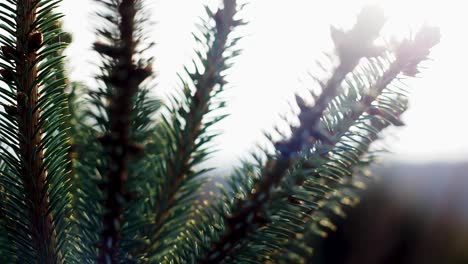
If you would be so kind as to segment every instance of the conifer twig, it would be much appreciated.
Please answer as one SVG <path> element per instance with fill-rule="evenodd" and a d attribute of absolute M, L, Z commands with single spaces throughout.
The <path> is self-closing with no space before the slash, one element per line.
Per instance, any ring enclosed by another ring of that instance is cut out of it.
<path fill-rule="evenodd" d="M 438 28 L 431 27 L 426 25 L 419 30 L 414 39 L 406 40 L 395 48 L 395 59 L 390 65 L 388 69 L 380 76 L 356 105 L 356 107 L 352 107 L 344 119 L 349 121 L 336 132 L 336 134 L 341 134 L 348 130 L 353 123 L 352 121 L 356 120 L 364 113 L 385 117 L 385 115 L 376 108 L 372 108 L 373 102 L 381 95 L 383 91 L 401 73 L 413 77 L 417 70 L 418 65 L 427 58 L 430 49 L 440 42 L 440 33 Z"/>
<path fill-rule="evenodd" d="M 209 45 L 205 57 L 200 57 L 204 67 L 203 73 L 199 73 L 198 68 L 195 73 L 189 73 L 195 87 L 195 92 L 189 97 L 188 104 L 188 111 L 181 109 L 185 125 L 184 128 L 175 135 L 177 147 L 175 152 L 169 155 L 167 163 L 167 189 L 159 193 L 156 214 L 152 239 L 155 243 L 152 248 L 153 252 L 160 241 L 160 237 L 165 222 L 170 215 L 172 207 L 176 204 L 176 196 L 183 184 L 194 174 L 193 167 L 194 154 L 202 145 L 196 142 L 204 132 L 208 126 L 204 121 L 204 117 L 210 110 L 212 103 L 213 93 L 217 93 L 227 83 L 222 74 L 229 66 L 225 64 L 227 59 L 225 51 L 233 45 L 229 43 L 229 36 L 235 27 L 243 24 L 242 20 L 235 20 L 234 17 L 238 10 L 236 0 L 223 0 L 223 7 L 218 9 L 215 14 L 209 11 L 210 19 L 214 19 L 215 24 L 213 28 L 214 32 L 212 41 Z"/>
<path fill-rule="evenodd" d="M 42 139 L 42 131 L 38 123 L 40 122 L 40 111 L 36 111 L 39 94 L 39 86 L 36 81 L 38 73 L 38 68 L 36 63 L 37 55 L 36 51 L 42 46 L 42 33 L 33 28 L 36 18 L 37 0 L 19 0 L 16 7 L 17 17 L 17 30 L 16 34 L 17 38 L 15 54 L 17 58 L 15 79 L 18 79 L 17 102 L 17 113 L 19 129 L 20 154 L 23 161 L 20 172 L 22 176 L 27 197 L 26 198 L 31 204 L 29 215 L 31 219 L 32 244 L 37 253 L 37 258 L 39 262 L 53 264 L 61 261 L 57 248 L 56 233 L 53 218 L 49 208 L 49 197 L 45 195 L 47 178 L 44 168 L 44 154 L 43 149 L 38 147 L 43 144 Z"/>
<path fill-rule="evenodd" d="M 323 153 L 331 151 L 335 148 L 345 134 L 351 127 L 357 123 L 362 122 L 360 118 L 363 114 L 367 114 L 362 118 L 369 119 L 372 130 L 366 131 L 366 136 L 369 143 L 375 141 L 382 130 L 392 125 L 400 125 L 402 121 L 394 119 L 399 117 L 405 109 L 405 108 L 391 114 L 396 118 L 390 118 L 390 113 L 384 113 L 378 106 L 374 104 L 382 93 L 401 73 L 412 76 L 419 64 L 426 59 L 430 49 L 438 43 L 440 39 L 440 34 L 438 28 L 424 26 L 416 35 L 415 39 L 406 40 L 395 48 L 395 58 L 388 67 L 375 81 L 368 90 L 354 106 L 349 108 L 343 120 L 344 124 L 339 125 L 331 144 L 318 151 L 318 153 Z M 300 241 L 304 240 L 309 241 L 313 237 L 310 233 L 313 229 L 307 228 L 315 223 L 316 219 L 313 216 L 315 212 L 323 210 L 322 206 L 317 208 L 306 210 L 302 218 L 305 233 L 302 233 Z M 363 155 L 369 151 L 370 143 L 364 148 L 356 148 L 356 162 L 351 162 L 342 164 L 341 169 L 352 171 L 352 167 L 361 159 Z M 339 178 L 323 178 L 324 182 L 320 185 L 326 185 L 329 189 L 333 190 L 341 184 Z M 298 248 L 298 239 L 291 237 L 287 242 L 282 251 L 285 258 L 288 254 L 287 249 Z M 311 196 L 307 203 L 318 204 L 326 202 L 329 198 L 326 196 Z M 315 170 L 315 172 L 310 178 L 315 179 L 320 178 L 320 170 Z M 296 182 L 297 185 L 302 186 L 304 181 Z M 294 199 L 289 199 L 288 202 L 298 202 Z"/>
<path fill-rule="evenodd" d="M 362 57 L 375 56 L 377 48 L 373 46 L 373 42 L 377 37 L 384 22 L 383 15 L 380 9 L 368 8 L 361 12 L 353 29 L 345 33 L 332 27 L 332 37 L 340 60 L 339 64 L 328 81 L 324 86 L 321 94 L 313 106 L 302 109 L 299 115 L 300 126 L 294 129 L 292 135 L 289 140 L 277 143 L 275 146 L 279 154 L 278 158 L 267 161 L 264 173 L 246 199 L 238 201 L 232 214 L 227 216 L 225 220 L 226 224 L 225 233 L 221 235 L 220 239 L 213 244 L 204 257 L 200 260 L 198 264 L 219 263 L 229 256 L 239 242 L 244 237 L 258 226 L 269 222 L 268 217 L 264 215 L 264 208 L 269 202 L 272 190 L 276 187 L 297 158 L 297 154 L 305 145 L 318 140 L 329 142 L 329 136 L 319 128 L 319 121 L 328 105 L 337 95 L 342 82 L 348 73 L 352 72 Z M 374 19 L 372 26 L 367 24 Z"/>
<path fill-rule="evenodd" d="M 336 132 L 338 135 L 348 131 L 351 126 L 358 120 L 360 116 L 366 113 L 372 117 L 378 117 L 384 121 L 379 122 L 374 118 L 371 119 L 372 127 L 376 130 L 369 134 L 369 141 L 374 141 L 382 130 L 391 125 L 400 125 L 401 121 L 394 118 L 390 118 L 389 114 L 384 112 L 377 106 L 372 105 L 379 97 L 385 88 L 389 85 L 402 73 L 412 77 L 418 66 L 423 60 L 427 59 L 430 49 L 440 42 L 440 33 L 438 28 L 424 26 L 418 32 L 413 40 L 406 40 L 399 45 L 395 51 L 395 60 L 391 63 L 389 67 L 375 82 L 366 94 L 364 94 L 359 102 L 357 107 L 352 107 L 345 118 L 348 122 Z M 368 148 L 360 150 L 359 157 L 368 152 Z M 332 147 L 339 143 L 340 137 L 335 137 Z M 403 112 L 391 113 L 398 118 Z M 344 169 L 348 169 L 355 164 L 350 164 Z M 313 178 L 319 178 L 318 174 Z M 334 184 L 327 180 L 328 184 Z M 312 214 L 314 210 L 307 213 Z"/>
<path fill-rule="evenodd" d="M 389 66 L 375 81 L 368 90 L 364 93 L 359 101 L 354 103 L 344 114 L 343 123 L 339 124 L 331 137 L 327 145 L 323 146 L 316 146 L 318 153 L 325 153 L 338 144 L 341 138 L 356 122 L 362 115 L 366 113 L 372 116 L 378 116 L 385 119 L 389 119 L 395 125 L 402 125 L 402 121 L 391 117 L 387 114 L 380 110 L 378 106 L 374 106 L 374 103 L 382 93 L 401 73 L 412 77 L 417 70 L 418 65 L 427 58 L 430 49 L 440 41 L 440 33 L 438 28 L 428 26 L 424 26 L 416 35 L 414 39 L 404 41 L 396 47 L 394 47 L 395 59 L 391 62 Z M 400 113 L 394 117 L 398 118 Z"/>
<path fill-rule="evenodd" d="M 134 38 L 135 30 L 135 18 L 137 11 L 137 0 L 121 0 L 118 5 L 119 23 L 119 38 L 113 46 L 97 42 L 94 47 L 96 51 L 115 60 L 115 63 L 110 70 L 109 76 L 105 79 L 113 88 L 111 95 L 109 109 L 109 131 L 101 140 L 108 153 L 109 170 L 105 187 L 107 194 L 104 204 L 105 211 L 102 221 L 103 227 L 99 249 L 98 263 L 120 263 L 116 256 L 120 235 L 121 224 L 124 204 L 128 202 L 129 197 L 126 191 L 126 184 L 129 173 L 129 158 L 138 149 L 134 143 L 130 141 L 131 121 L 134 95 L 138 92 L 139 85 L 152 73 L 149 68 L 139 68 L 134 63 L 134 57 L 136 42 Z"/>

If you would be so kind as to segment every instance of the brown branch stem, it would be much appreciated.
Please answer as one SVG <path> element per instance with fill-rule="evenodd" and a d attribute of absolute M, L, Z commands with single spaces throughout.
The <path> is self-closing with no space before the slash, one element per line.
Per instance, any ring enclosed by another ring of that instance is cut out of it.
<path fill-rule="evenodd" d="M 32 50 L 31 36 L 35 30 L 32 26 L 36 18 L 36 12 L 35 1 L 31 0 L 20 0 L 17 5 L 17 30 L 16 35 L 17 39 L 16 46 L 17 46 L 18 60 L 16 66 L 16 72 L 18 81 L 17 100 L 18 117 L 20 145 L 20 153 L 23 160 L 21 168 L 26 195 L 26 199 L 30 202 L 30 218 L 32 238 L 32 243 L 37 255 L 37 260 L 42 263 L 61 263 L 60 254 L 57 250 L 56 234 L 52 215 L 49 210 L 49 202 L 48 197 L 45 193 L 46 172 L 43 168 L 44 162 L 44 156 L 43 149 L 39 147 L 42 145 L 42 134 L 39 130 L 40 110 L 35 110 L 39 95 L 38 85 L 34 83 L 37 77 L 38 70 L 35 61 L 37 57 L 35 50 Z"/>
<path fill-rule="evenodd" d="M 103 227 L 99 249 L 98 263 L 120 263 L 117 254 L 118 245 L 121 237 L 121 225 L 124 206 L 130 198 L 127 194 L 126 185 L 129 173 L 129 159 L 134 149 L 134 144 L 130 138 L 131 121 L 134 95 L 137 93 L 139 85 L 150 73 L 148 69 L 139 69 L 133 63 L 136 43 L 134 38 L 135 28 L 136 4 L 137 0 L 122 0 L 117 7 L 120 18 L 119 26 L 120 38 L 113 46 L 108 46 L 96 44 L 95 49 L 105 55 L 110 55 L 105 51 L 114 50 L 115 63 L 106 81 L 113 87 L 109 108 L 109 130 L 102 142 L 108 151 L 108 172 L 106 186 L 106 197 L 104 203 L 105 212 L 102 221 Z"/>

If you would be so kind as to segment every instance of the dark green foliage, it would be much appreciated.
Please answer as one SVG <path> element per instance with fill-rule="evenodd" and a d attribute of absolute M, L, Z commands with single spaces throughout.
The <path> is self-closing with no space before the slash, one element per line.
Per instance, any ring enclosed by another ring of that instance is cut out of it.
<path fill-rule="evenodd" d="M 62 262 L 67 260 L 66 252 L 67 236 L 70 224 L 68 218 L 70 213 L 69 202 L 70 181 L 68 177 L 68 136 L 62 125 L 68 117 L 67 97 L 64 92 L 65 84 L 61 71 L 62 59 L 60 52 L 66 44 L 55 40 L 64 33 L 56 25 L 61 16 L 53 13 L 60 1 L 6 1 L 1 4 L 1 22 L 4 33 L 1 38 L 2 53 L 1 55 L 3 72 L 1 80 L 7 85 L 0 88 L 5 110 L 1 116 L 1 154 L 3 165 L 1 181 L 3 193 L 2 220 L 5 232 L 1 233 L 8 242 L 4 244 L 3 256 L 8 256 L 6 262 L 32 263 L 36 260 L 42 263 Z"/>
<path fill-rule="evenodd" d="M 68 83 L 62 61 L 62 51 L 72 38 L 61 30 L 59 20 L 63 16 L 55 11 L 61 0 L 6 0 L 0 4 L 0 102 L 3 108 L 0 113 L 0 263 L 309 263 L 316 241 L 335 229 L 334 220 L 359 201 L 359 191 L 371 182 L 365 167 L 374 159 L 373 144 L 386 127 L 404 125 L 399 117 L 408 107 L 403 79 L 416 75 L 420 62 L 427 58 L 429 51 L 439 40 L 439 30 L 425 26 L 413 37 L 393 47 L 378 47 L 374 43 L 385 21 L 381 10 L 375 7 L 363 8 L 354 25 L 348 32 L 332 27 L 330 33 L 336 49 L 330 59 L 339 63 L 328 72 L 328 78 L 316 80 L 320 89 L 311 90 L 312 102 L 297 95 L 297 126 L 291 126 L 291 135 L 277 141 L 271 140 L 272 150 L 263 150 L 234 171 L 228 187 L 219 187 L 219 194 L 211 193 L 208 200 L 198 200 L 210 170 L 204 164 L 212 152 L 211 141 L 218 135 L 210 128 L 227 116 L 218 111 L 226 106 L 221 94 L 228 84 L 226 74 L 239 54 L 237 28 L 246 24 L 237 14 L 244 8 L 234 0 L 224 0 L 216 10 L 207 8 L 198 32 L 193 34 L 198 46 L 193 63 L 180 74 L 181 91 L 175 92 L 166 107 L 152 95 L 152 58 L 147 59 L 146 52 L 152 44 L 146 42 L 147 16 L 143 11 L 143 0 L 96 0 L 102 8 L 97 12 L 102 22 L 94 48 L 101 58 L 98 87 L 90 88 L 74 83 Z"/>

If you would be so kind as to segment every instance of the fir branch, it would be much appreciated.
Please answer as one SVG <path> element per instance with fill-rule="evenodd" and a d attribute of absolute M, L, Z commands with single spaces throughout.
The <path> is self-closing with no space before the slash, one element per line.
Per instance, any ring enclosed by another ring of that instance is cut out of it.
<path fill-rule="evenodd" d="M 243 24 L 243 22 L 234 18 L 238 10 L 236 0 L 224 0 L 224 6 L 213 13 L 206 7 L 210 20 L 214 20 L 214 26 L 209 25 L 211 21 L 205 23 L 206 32 L 202 32 L 207 39 L 202 40 L 194 34 L 198 42 L 207 48 L 206 54 L 198 53 L 200 61 L 204 69 L 201 73 L 194 61 L 195 73 L 186 70 L 196 90 L 192 93 L 187 83 L 183 81 L 185 87 L 184 94 L 185 105 L 181 105 L 172 110 L 175 116 L 172 124 L 166 123 L 170 132 L 166 135 L 173 140 L 175 145 L 168 153 L 163 172 L 164 178 L 161 184 L 165 189 L 160 188 L 156 200 L 156 215 L 152 238 L 153 244 L 150 250 L 156 254 L 161 254 L 165 242 L 164 235 L 170 229 L 181 233 L 179 217 L 189 212 L 174 213 L 174 208 L 181 206 L 182 199 L 187 200 L 194 195 L 197 188 L 201 183 L 193 181 L 197 175 L 202 174 L 206 170 L 195 171 L 193 167 L 204 160 L 208 153 L 202 147 L 214 137 L 207 134 L 207 129 L 226 116 L 215 117 L 211 120 L 207 120 L 207 114 L 218 108 L 224 107 L 223 101 L 215 108 L 213 100 L 223 89 L 226 84 L 223 74 L 229 67 L 227 60 L 237 55 L 238 51 L 232 49 L 238 39 L 231 40 L 230 36 L 235 27 Z M 183 128 L 179 128 L 180 124 L 184 124 Z"/>
<path fill-rule="evenodd" d="M 148 86 L 151 73 L 151 59 L 145 59 L 143 55 L 147 47 L 144 26 L 148 22 L 143 7 L 143 1 L 134 1 L 135 12 L 133 30 L 134 45 L 132 49 L 133 65 L 133 75 L 137 80 L 132 80 L 128 74 L 125 78 L 125 70 L 121 59 L 124 46 L 122 39 L 121 25 L 123 21 L 120 14 L 122 1 L 102 1 L 104 8 L 97 13 L 105 22 L 105 26 L 98 29 L 100 40 L 93 46 L 102 56 L 101 75 L 97 76 L 104 86 L 97 89 L 88 89 L 88 97 L 84 101 L 92 106 L 86 110 L 78 111 L 83 108 L 74 108 L 74 123 L 72 132 L 76 141 L 77 158 L 75 168 L 76 174 L 74 180 L 74 203 L 78 209 L 75 214 L 75 225 L 76 243 L 78 247 L 77 262 L 81 263 L 85 260 L 89 263 L 93 263 L 102 247 L 102 233 L 98 234 L 96 230 L 105 230 L 103 216 L 109 211 L 103 201 L 107 200 L 109 188 L 110 159 L 108 158 L 111 151 L 111 114 L 116 95 L 123 96 L 116 90 L 124 85 L 136 85 L 136 91 L 126 99 L 131 103 L 130 111 L 127 139 L 130 144 L 127 151 L 127 173 L 124 190 L 124 203 L 120 204 L 121 208 L 120 220 L 115 222 L 119 239 L 114 249 L 115 255 L 114 259 L 123 262 L 144 261 L 144 254 L 136 254 L 135 250 L 147 241 L 147 227 L 152 213 L 149 208 L 148 197 L 154 193 L 150 185 L 155 168 L 154 153 L 160 151 L 159 142 L 152 142 L 157 127 L 153 121 L 154 115 L 161 105 L 159 100 L 151 98 Z M 81 106 L 83 102 L 75 102 L 76 106 Z"/>
<path fill-rule="evenodd" d="M 46 182 L 46 171 L 41 169 L 44 165 L 43 160 L 44 158 L 42 149 L 36 154 L 37 147 L 42 144 L 41 133 L 37 133 L 39 118 L 39 112 L 37 111 L 31 116 L 29 113 L 35 108 L 38 100 L 38 86 L 34 84 L 37 77 L 37 66 L 34 62 L 37 56 L 36 51 L 42 43 L 42 33 L 38 32 L 32 32 L 32 25 L 36 19 L 36 8 L 34 7 L 38 1 L 26 0 L 20 0 L 17 5 L 17 36 L 16 51 L 18 55 L 18 59 L 16 69 L 18 81 L 17 101 L 19 132 L 19 137 L 25 139 L 20 141 L 20 152 L 24 162 L 20 172 L 23 177 L 24 186 L 26 193 L 27 199 L 32 202 L 32 207 L 29 213 L 31 218 L 31 229 L 37 234 L 32 237 L 32 245 L 37 251 L 37 255 L 38 259 L 45 263 L 55 263 L 57 260 L 56 250 L 57 242 L 54 236 L 54 229 L 52 215 L 48 214 L 48 198 L 42 198 L 42 194 L 45 189 L 44 183 Z"/>
<path fill-rule="evenodd" d="M 1 38 L 2 50 L 2 81 L 8 85 L 11 91 L 1 90 L 1 96 L 8 103 L 2 116 L 1 138 L 5 141 L 7 148 L 2 147 L 1 156 L 6 165 L 2 170 L 1 184 L 5 189 L 5 205 L 2 211 L 7 215 L 5 224 L 10 243 L 7 250 L 18 262 L 29 263 L 36 261 L 43 263 L 60 263 L 66 260 L 63 252 L 68 230 L 67 218 L 69 214 L 67 207 L 69 200 L 68 194 L 70 185 L 66 170 L 68 161 L 64 154 L 68 151 L 67 136 L 63 134 L 56 135 L 62 122 L 66 117 L 67 107 L 65 101 L 64 84 L 55 78 L 54 71 L 61 67 L 62 57 L 56 54 L 65 47 L 60 43 L 53 43 L 53 39 L 62 33 L 52 28 L 63 15 L 59 14 L 51 15 L 61 0 L 49 1 L 40 1 L 22 0 L 3 3 L 0 7 L 2 14 L 0 18 L 1 27 L 8 33 Z M 14 19 L 14 21 L 7 18 L 6 14 Z"/>
<path fill-rule="evenodd" d="M 417 34 L 414 40 L 406 40 L 398 46 L 394 48 L 395 59 L 387 58 L 391 55 L 386 55 L 384 59 L 375 58 L 376 62 L 369 61 L 367 64 L 370 69 L 364 70 L 365 76 L 378 75 L 369 88 L 364 90 L 362 87 L 348 87 L 348 89 L 355 89 L 359 91 L 359 100 L 354 102 L 355 95 L 341 98 L 345 105 L 335 111 L 343 115 L 329 131 L 332 135 L 328 144 L 315 144 L 313 147 L 319 155 L 325 156 L 337 146 L 343 138 L 349 138 L 353 133 L 349 131 L 353 126 L 356 127 L 365 122 L 370 116 L 377 116 L 396 126 L 402 125 L 402 121 L 398 118 L 402 114 L 402 110 L 386 109 L 385 105 L 392 104 L 388 102 L 386 103 L 381 102 L 384 98 L 383 92 L 402 74 L 411 77 L 414 75 L 407 75 L 408 72 L 413 72 L 422 61 L 426 60 L 430 49 L 439 42 L 440 36 L 437 28 L 424 26 Z M 377 68 L 381 68 L 385 63 L 380 60 L 386 60 L 390 65 L 379 75 Z M 387 98 L 385 100 L 394 102 L 394 109 L 398 104 L 395 99 L 401 100 L 403 98 Z M 296 183 L 299 187 L 302 183 L 302 179 L 298 179 Z M 320 127 L 325 127 L 326 120 L 322 120 Z M 298 104 L 303 104 L 302 99 L 298 99 Z M 317 174 L 314 178 L 320 177 Z M 330 111 L 329 115 L 334 115 Z M 308 169 L 314 168 L 309 166 Z"/>
<path fill-rule="evenodd" d="M 429 54 L 430 49 L 438 43 L 440 39 L 440 33 L 438 28 L 425 26 L 420 29 L 413 40 L 406 40 L 395 48 L 395 58 L 388 68 L 375 82 L 366 93 L 361 96 L 361 100 L 345 112 L 345 116 L 342 124 L 337 125 L 339 129 L 335 132 L 337 136 L 344 134 L 353 125 L 353 120 L 357 120 L 362 114 L 366 113 L 383 117 L 388 119 L 395 125 L 400 125 L 401 121 L 392 118 L 388 115 L 378 109 L 378 105 L 372 105 L 387 87 L 401 74 L 411 77 L 413 78 L 419 64 L 426 59 Z"/>
<path fill-rule="evenodd" d="M 419 30 L 414 39 L 404 41 L 396 48 L 395 53 L 396 58 L 390 65 L 388 69 L 378 78 L 374 84 L 358 103 L 358 107 L 352 107 L 345 122 L 345 126 L 339 126 L 343 131 L 337 131 L 342 134 L 341 139 L 347 140 L 351 135 L 345 135 L 345 131 L 349 131 L 352 126 L 356 127 L 359 132 L 352 132 L 349 134 L 365 133 L 365 137 L 368 142 L 365 148 L 358 148 L 354 149 L 355 155 L 360 158 L 369 151 L 370 142 L 375 141 L 381 131 L 391 125 L 397 126 L 401 124 L 399 118 L 407 108 L 406 104 L 401 105 L 397 102 L 403 99 L 397 96 L 391 99 L 382 95 L 383 91 L 397 79 L 401 75 L 406 75 L 413 78 L 414 69 L 417 68 L 422 61 L 427 59 L 431 48 L 440 42 L 440 33 L 438 28 L 424 26 Z M 341 167 L 350 171 L 357 162 L 351 162 Z M 346 125 L 346 120 L 357 120 L 351 125 L 349 121 Z M 334 148 L 339 147 L 340 141 L 337 141 Z M 365 121 L 369 129 L 362 126 Z M 347 149 L 348 155 L 354 150 Z M 328 180 L 327 185 L 333 184 Z M 321 176 L 316 174 L 315 179 Z M 332 155 L 337 152 L 332 150 Z M 384 105 L 384 98 L 386 101 Z"/>
<path fill-rule="evenodd" d="M 50 181 L 46 175 L 44 159 L 43 142 L 41 125 L 43 118 L 38 110 L 39 96 L 39 87 L 36 80 L 38 76 L 39 69 L 37 63 L 38 56 L 37 52 L 43 44 L 43 34 L 34 27 L 38 20 L 36 16 L 36 5 L 41 1 L 34 1 L 27 0 L 21 1 L 17 4 L 17 38 L 16 49 L 18 56 L 16 71 L 18 75 L 17 107 L 18 111 L 19 137 L 24 139 L 20 141 L 20 151 L 24 164 L 21 169 L 27 197 L 32 203 L 31 214 L 31 228 L 33 230 L 32 242 L 33 246 L 37 251 L 37 259 L 45 263 L 54 263 L 61 262 L 54 221 L 50 211 L 50 207 L 46 184 Z"/>
<path fill-rule="evenodd" d="M 328 154 L 335 155 L 339 158 L 344 157 L 338 152 L 344 152 L 348 155 L 353 152 L 350 148 L 345 151 L 339 151 L 344 141 L 352 142 L 352 137 L 358 136 L 364 141 L 372 142 L 376 139 L 379 132 L 390 125 L 400 126 L 402 123 L 399 117 L 406 109 L 406 104 L 398 103 L 403 99 L 398 95 L 392 96 L 383 94 L 386 88 L 390 94 L 394 93 L 389 86 L 401 75 L 407 75 L 407 72 L 413 72 L 412 68 L 417 68 L 422 61 L 426 60 L 430 49 L 439 42 L 440 34 L 437 28 L 427 27 L 423 27 L 417 34 L 414 40 L 407 40 L 401 43 L 395 50 L 395 58 L 388 67 L 375 81 L 370 88 L 362 92 L 361 99 L 355 103 L 351 103 L 348 109 L 340 109 L 344 117 L 335 127 L 332 145 L 325 146 L 317 144 L 314 147 L 320 155 L 325 156 Z M 348 159 L 340 168 L 350 171 L 359 159 Z M 364 154 L 368 152 L 368 148 L 357 148 L 356 157 L 360 157 Z M 312 178 L 320 178 L 320 167 Z M 325 179 L 329 185 L 335 178 Z M 299 186 L 303 184 L 300 180 L 295 183 Z M 334 158 L 326 158 L 329 161 Z M 320 166 L 326 166 L 326 162 Z M 345 100 L 348 102 L 352 100 Z"/>
<path fill-rule="evenodd" d="M 247 198 L 238 202 L 233 212 L 226 219 L 226 233 L 216 242 L 212 246 L 203 259 L 198 263 L 218 263 L 229 256 L 239 242 L 257 227 L 270 221 L 263 213 L 265 206 L 269 203 L 271 192 L 280 182 L 297 158 L 298 152 L 309 142 L 319 140 L 327 142 L 330 138 L 317 126 L 325 110 L 333 99 L 337 96 L 341 83 L 348 73 L 352 72 L 361 58 L 375 55 L 373 44 L 383 24 L 383 16 L 380 10 L 371 10 L 367 9 L 362 11 L 358 17 L 356 25 L 349 32 L 345 33 L 332 28 L 332 36 L 339 56 L 340 62 L 330 78 L 323 88 L 322 92 L 313 107 L 301 109 L 300 118 L 300 126 L 293 130 L 291 138 L 287 141 L 277 143 L 275 147 L 279 153 L 277 159 L 268 161 L 264 173 Z M 368 28 L 369 19 L 377 17 L 372 27 Z"/>
<path fill-rule="evenodd" d="M 325 234 L 323 229 L 329 229 L 332 222 L 323 216 L 324 212 L 332 213 L 338 210 L 340 205 L 335 202 L 329 202 L 331 194 L 342 187 L 346 181 L 346 177 L 350 177 L 365 155 L 369 150 L 371 143 L 377 139 L 380 132 L 391 125 L 401 125 L 401 121 L 396 119 L 406 110 L 406 104 L 401 104 L 402 98 L 398 96 L 383 95 L 384 90 L 388 89 L 387 93 L 392 94 L 392 90 L 387 87 L 395 81 L 400 74 L 406 74 L 410 68 L 417 67 L 421 61 L 426 60 L 430 49 L 439 42 L 440 36 L 437 29 L 425 26 L 419 31 L 414 39 L 405 41 L 395 49 L 396 57 L 387 68 L 375 81 L 371 88 L 362 92 L 361 99 L 357 102 L 351 103 L 349 109 L 340 109 L 339 113 L 344 113 L 344 118 L 337 124 L 335 129 L 336 137 L 332 147 L 316 145 L 317 152 L 330 154 L 321 163 L 313 159 L 301 164 L 297 174 L 301 176 L 295 183 L 299 186 L 307 185 L 306 189 L 323 190 L 323 195 L 317 195 L 317 191 L 312 191 L 310 195 L 299 200 L 290 195 L 289 202 L 311 203 L 319 206 L 309 209 L 305 208 L 301 210 L 303 215 L 299 229 L 285 241 L 287 245 L 280 245 L 282 255 L 275 254 L 274 259 L 286 259 L 293 256 L 292 252 L 299 254 L 306 252 L 310 252 L 307 248 L 311 245 L 312 237 L 311 232 L 321 235 Z M 305 166 L 314 171 L 310 176 L 304 173 Z M 352 98 L 346 98 L 345 102 L 352 102 Z M 355 139 L 359 139 L 359 145 L 354 144 Z M 341 197 L 345 202 L 347 197 Z M 372 75 L 368 71 L 366 75 Z M 313 168 L 316 163 L 320 164 Z M 347 189 L 352 191 L 351 186 Z M 293 260 L 289 259 L 285 263 Z"/>
<path fill-rule="evenodd" d="M 108 70 L 109 74 L 103 79 L 112 89 L 110 103 L 107 109 L 109 121 L 108 130 L 105 136 L 100 141 L 108 152 L 108 169 L 107 180 L 105 184 L 106 195 L 104 205 L 105 210 L 102 221 L 103 227 L 99 249 L 98 263 L 118 263 L 117 254 L 119 241 L 121 237 L 121 229 L 122 215 L 124 211 L 124 205 L 129 202 L 130 197 L 128 195 L 126 185 L 129 173 L 129 156 L 136 154 L 139 148 L 130 140 L 130 133 L 132 122 L 133 97 L 137 94 L 140 84 L 152 73 L 150 68 L 142 68 L 134 64 L 135 49 L 137 42 L 134 37 L 138 0 L 122 0 L 117 3 L 105 1 L 99 1 L 104 5 L 116 8 L 119 16 L 118 35 L 118 40 L 111 44 L 95 43 L 94 49 L 104 56 L 110 57 L 113 62 Z"/>

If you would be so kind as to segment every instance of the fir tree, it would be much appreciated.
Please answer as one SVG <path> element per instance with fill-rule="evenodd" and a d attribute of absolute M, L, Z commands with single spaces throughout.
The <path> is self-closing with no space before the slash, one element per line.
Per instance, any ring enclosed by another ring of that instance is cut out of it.
<path fill-rule="evenodd" d="M 87 88 L 67 81 L 62 52 L 71 39 L 60 27 L 61 14 L 56 10 L 61 0 L 5 0 L 0 3 L 0 101 L 3 107 L 0 115 L 0 263 L 307 263 L 313 252 L 314 241 L 334 230 L 333 218 L 342 216 L 343 209 L 358 203 L 360 190 L 369 182 L 365 170 L 373 158 L 371 146 L 386 127 L 403 125 L 400 115 L 408 108 L 404 80 L 417 74 L 421 62 L 427 59 L 430 50 L 440 39 L 439 30 L 425 25 L 413 36 L 391 47 L 379 47 L 374 44 L 385 21 L 382 9 L 367 6 L 359 14 L 353 27 L 346 31 L 332 27 L 331 35 L 335 48 L 329 59 L 339 62 L 328 70 L 328 78 L 316 80 L 321 89 L 311 90 L 312 102 L 297 95 L 298 126 L 291 126 L 291 133 L 280 140 L 271 139 L 272 150 L 264 150 L 251 161 L 246 161 L 229 176 L 230 186 L 220 188 L 220 194 L 212 196 L 208 204 L 201 206 L 197 203 L 208 171 L 202 165 L 212 152 L 210 143 L 217 135 L 210 128 L 227 116 L 218 111 L 226 106 L 222 94 L 228 83 L 227 71 L 240 53 L 236 29 L 247 24 L 239 15 L 244 7 L 233 0 L 224 0 L 215 11 L 207 7 L 204 21 L 193 35 L 199 45 L 193 63 L 180 74 L 181 88 L 166 105 L 152 96 L 153 82 L 152 58 L 146 52 L 153 43 L 147 42 L 147 15 L 143 11 L 144 0 L 97 0 L 102 7 L 98 14 L 103 23 L 93 48 L 101 57 L 100 72 L 97 76 L 99 87 Z"/>

